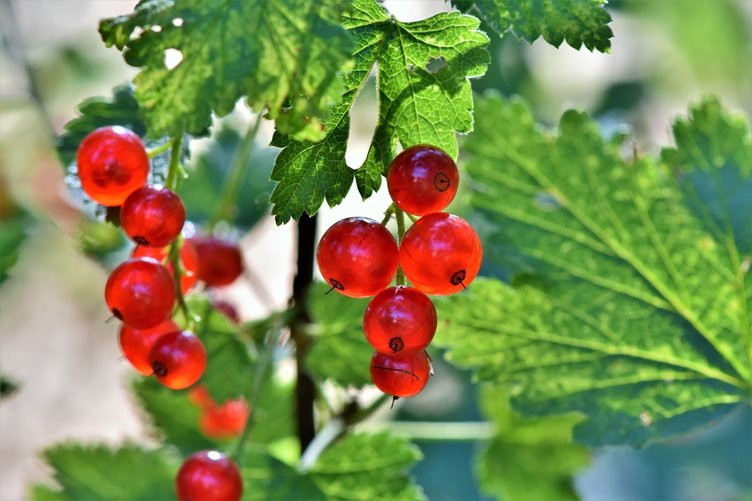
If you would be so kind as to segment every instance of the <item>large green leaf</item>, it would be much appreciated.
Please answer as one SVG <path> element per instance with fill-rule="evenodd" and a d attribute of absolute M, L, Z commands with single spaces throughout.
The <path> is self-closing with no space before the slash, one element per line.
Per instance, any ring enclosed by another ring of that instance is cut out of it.
<path fill-rule="evenodd" d="M 517 389 L 512 401 L 519 410 L 536 415 L 580 410 L 589 418 L 575 427 L 575 438 L 589 444 L 627 443 L 636 444 L 703 426 L 748 401 L 752 384 L 752 294 L 747 267 L 732 242 L 716 240 L 686 204 L 676 182 L 649 159 L 624 160 L 620 154 L 620 139 L 605 143 L 596 126 L 583 115 L 569 111 L 562 117 L 557 138 L 540 130 L 524 104 L 490 95 L 476 104 L 479 110 L 476 132 L 467 142 L 468 169 L 476 184 L 471 203 L 485 219 L 487 259 L 539 276 L 520 280 L 516 290 L 496 281 L 477 280 L 468 291 L 442 306 L 440 316 L 449 322 L 436 338 L 450 349 L 449 358 L 459 365 L 477 367 L 479 377 L 506 383 Z"/>
<path fill-rule="evenodd" d="M 266 107 L 269 116 L 277 120 L 280 129 L 301 139 L 320 139 L 324 133 L 320 119 L 337 100 L 342 90 L 340 72 L 348 68 L 352 41 L 339 23 L 341 3 L 330 0 L 280 0 L 271 2 L 266 0 L 143 0 L 131 14 L 103 20 L 99 26 L 104 43 L 124 51 L 125 61 L 142 69 L 135 78 L 136 94 L 151 135 L 177 135 L 184 131 L 193 134 L 201 133 L 210 126 L 212 111 L 221 116 L 230 112 L 241 97 L 245 96 L 253 109 L 259 112 Z M 179 51 L 180 61 L 169 69 L 165 64 L 166 51 Z"/>
<path fill-rule="evenodd" d="M 542 36 L 547 42 L 558 48 L 564 40 L 571 46 L 578 49 L 583 45 L 590 49 L 605 52 L 610 49 L 610 38 L 614 35 L 608 25 L 612 20 L 605 8 L 606 0 L 453 0 L 454 5 L 463 10 L 475 9 L 499 36 L 510 30 L 517 36 L 531 43 Z"/>
<path fill-rule="evenodd" d="M 587 464 L 589 452 L 583 447 L 571 443 L 572 426 L 581 418 L 571 415 L 524 418 L 512 410 L 503 389 L 484 387 L 481 393 L 481 402 L 484 413 L 495 425 L 496 433 L 478 456 L 476 468 L 481 488 L 485 493 L 504 500 L 535 501 L 546 499 L 564 500 L 577 498 L 574 490 L 573 475 Z"/>
<path fill-rule="evenodd" d="M 38 500 L 56 499 L 61 500 L 90 501 L 108 500 L 147 501 L 174 499 L 174 478 L 178 466 L 172 457 L 158 450 L 147 450 L 134 445 L 127 445 L 116 450 L 103 446 L 60 445 L 44 451 L 44 458 L 54 471 L 54 478 L 60 485 L 60 491 L 40 486 L 34 486 L 33 497 Z"/>
<path fill-rule="evenodd" d="M 30 228 L 34 223 L 34 218 L 25 210 L 17 206 L 10 198 L 8 194 L 2 191 L 2 181 L 0 178 L 0 196 L 8 198 L 0 202 L 0 245 L 0 285 L 8 278 L 11 267 L 15 265 L 19 257 L 20 248 L 28 233 Z"/>
<path fill-rule="evenodd" d="M 373 350 L 366 340 L 362 328 L 363 315 L 369 299 L 353 299 L 334 292 L 327 294 L 328 286 L 323 283 L 318 283 L 309 291 L 308 302 L 312 317 L 316 324 L 314 333 L 315 341 L 311 350 L 306 359 L 307 366 L 314 376 L 321 379 L 329 379 L 344 387 L 351 386 L 360 387 L 370 383 L 370 361 Z"/>
<path fill-rule="evenodd" d="M 457 154 L 456 134 L 472 131 L 472 99 L 469 78 L 483 76 L 489 60 L 485 47 L 489 39 L 478 29 L 478 19 L 457 12 L 443 13 L 419 22 L 403 23 L 391 18 L 385 10 L 373 0 L 356 0 L 352 5 L 352 11 L 344 16 L 344 23 L 355 43 L 354 55 L 355 66 L 345 77 L 345 92 L 326 123 L 327 136 L 319 143 L 295 141 L 278 134 L 273 144 L 284 148 L 277 159 L 271 178 L 279 182 L 271 198 L 274 205 L 272 212 L 281 224 L 304 213 L 314 214 L 326 198 L 330 206 L 338 204 L 350 189 L 354 175 L 362 196 L 367 197 L 380 186 L 382 174 L 392 159 L 397 140 L 405 147 L 421 143 L 429 143 L 441 147 L 455 158 Z M 349 109 L 372 68 L 378 64 L 379 122 L 367 160 L 355 173 L 344 161 L 349 131 Z"/>

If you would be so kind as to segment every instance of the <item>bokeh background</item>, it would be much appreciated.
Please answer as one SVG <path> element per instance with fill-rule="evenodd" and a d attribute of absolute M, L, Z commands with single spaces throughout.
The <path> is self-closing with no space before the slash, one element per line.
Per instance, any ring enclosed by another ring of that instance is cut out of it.
<path fill-rule="evenodd" d="M 117 444 L 125 440 L 148 441 L 143 420 L 127 389 L 131 371 L 117 350 L 115 322 L 108 324 L 102 294 L 107 271 L 82 253 L 88 245 L 81 228 L 87 224 L 80 201 L 70 195 L 64 183 L 65 172 L 56 155 L 54 137 L 76 113 L 76 105 L 87 97 L 106 94 L 135 75 L 114 49 L 106 49 L 96 33 L 98 19 L 128 12 L 136 5 L 134 0 L 0 0 L 0 225 L 0 243 L 12 238 L 16 232 L 2 221 L 23 212 L 21 228 L 27 234 L 9 278 L 0 285 L 0 372 L 19 385 L 16 392 L 0 401 L 0 501 L 24 500 L 30 483 L 48 481 L 49 472 L 37 453 L 52 443 L 69 440 Z M 565 108 L 585 109 L 596 117 L 606 134 L 627 130 L 639 152 L 652 153 L 671 143 L 670 123 L 703 95 L 718 94 L 726 107 L 752 115 L 752 0 L 624 0 L 609 3 L 614 37 L 610 55 L 563 47 L 556 49 L 541 41 L 529 45 L 510 35 L 491 41 L 492 63 L 486 76 L 474 84 L 474 90 L 497 89 L 506 95 L 520 94 L 530 101 L 540 121 L 553 126 Z M 577 495 L 588 500 L 719 500 L 752 499 L 752 414 L 740 413 L 711 429 L 636 452 L 625 448 L 593 450 L 590 464 L 574 479 Z M 264 216 L 241 240 L 248 265 L 264 291 L 245 278 L 219 293 L 237 304 L 244 319 L 256 318 L 287 303 L 293 273 L 294 227 L 276 227 L 272 219 Z M 431 500 L 485 499 L 473 482 L 472 459 L 479 442 L 417 442 L 427 457 L 413 472 Z M 481 417 L 467 375 L 442 365 L 428 392 L 397 409 L 400 420 L 475 421 Z M 373 85 L 365 87 L 353 110 L 348 162 L 355 167 L 363 160 L 377 118 Z M 341 206 L 321 210 L 320 228 L 349 215 L 378 216 L 388 204 L 384 190 L 364 203 L 354 190 Z M 421 19 L 449 7 L 440 0 L 394 0 L 383 2 L 401 21 Z M 268 142 L 273 128 L 264 123 L 258 144 Z M 251 118 L 240 109 L 230 123 L 244 124 Z"/>

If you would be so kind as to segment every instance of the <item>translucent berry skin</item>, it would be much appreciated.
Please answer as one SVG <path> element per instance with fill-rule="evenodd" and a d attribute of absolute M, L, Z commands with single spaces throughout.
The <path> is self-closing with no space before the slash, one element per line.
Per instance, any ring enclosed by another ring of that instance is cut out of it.
<path fill-rule="evenodd" d="M 186 240 L 182 243 L 179 251 L 179 255 L 182 268 L 181 281 L 181 290 L 184 294 L 194 287 L 198 280 L 198 255 L 195 246 L 190 241 Z M 170 273 L 174 276 L 173 268 L 171 263 L 167 259 L 169 251 L 169 246 L 165 247 L 153 247 L 138 245 L 133 250 L 131 257 L 150 257 L 164 264 Z"/>
<path fill-rule="evenodd" d="M 149 355 L 149 361 L 155 377 L 166 387 L 177 390 L 186 388 L 197 382 L 203 374 L 207 363 L 207 355 L 202 342 L 193 334 L 187 331 L 179 331 L 166 334 L 158 339 L 154 344 Z"/>
<path fill-rule="evenodd" d="M 130 194 L 122 205 L 120 215 L 122 228 L 136 244 L 154 247 L 163 247 L 169 244 L 179 236 L 185 222 L 186 216 L 184 204 L 178 195 L 169 189 L 152 187 L 142 187 Z"/>
<path fill-rule="evenodd" d="M 151 375 L 153 370 L 149 361 L 149 356 L 151 349 L 158 338 L 168 333 L 180 330 L 177 324 L 169 318 L 155 327 L 147 329 L 134 329 L 124 325 L 120 327 L 119 336 L 119 343 L 122 352 L 125 357 L 137 371 L 144 375 Z"/>
<path fill-rule="evenodd" d="M 155 327 L 170 316 L 176 301 L 176 293 L 172 276 L 169 271 L 156 260 L 149 258 L 131 258 L 121 264 L 113 270 L 108 279 L 105 288 L 105 300 L 111 312 L 127 326 L 137 329 L 145 329 Z"/>
<path fill-rule="evenodd" d="M 206 437 L 216 439 L 230 439 L 241 435 L 250 413 L 248 405 L 244 399 L 227 400 L 223 405 L 212 405 L 205 408 L 202 413 L 200 418 L 199 427 L 201 431 Z"/>
<path fill-rule="evenodd" d="M 211 237 L 195 237 L 191 239 L 196 248 L 199 262 L 199 278 L 209 286 L 222 286 L 231 284 L 239 277 L 243 270 L 243 261 L 241 253 L 237 245 L 223 240 Z"/>
<path fill-rule="evenodd" d="M 428 145 L 416 145 L 405 150 L 398 155 L 391 164 L 387 174 L 387 185 L 390 195 L 397 206 L 409 214 L 424 215 L 445 209 L 455 197 L 459 183 L 459 176 L 456 164 L 450 156 L 438 148 Z"/>
<path fill-rule="evenodd" d="M 384 354 L 376 351 L 371 359 L 370 372 L 373 383 L 384 393 L 397 397 L 410 397 L 419 393 L 426 385 L 430 375 L 430 362 L 425 350 L 405 356 Z"/>
<path fill-rule="evenodd" d="M 363 327 L 366 339 L 376 351 L 390 355 L 397 354 L 404 356 L 424 350 L 430 343 L 434 336 L 437 325 L 437 316 L 435 308 L 431 300 L 424 294 L 415 288 L 402 286 L 395 286 L 382 291 L 371 300 L 365 311 L 363 319 Z"/>
<path fill-rule="evenodd" d="M 95 201 L 105 206 L 120 206 L 133 191 L 146 184 L 149 168 L 149 161 L 143 143 L 134 132 L 119 126 L 110 126 L 97 129 L 88 134 L 80 144 L 77 153 L 77 170 L 83 191 Z"/>
<path fill-rule="evenodd" d="M 400 247 L 400 264 L 406 276 L 413 286 L 427 294 L 447 295 L 461 291 L 472 282 L 477 275 L 482 261 L 482 247 L 479 237 L 467 221 L 457 216 L 441 212 L 427 215 L 421 218 L 406 232 Z"/>
<path fill-rule="evenodd" d="M 317 261 L 322 277 L 338 292 L 349 297 L 366 297 L 373 296 L 387 287 L 395 275 L 398 263 L 398 248 L 393 236 L 382 225 L 371 219 L 360 217 L 353 217 L 338 221 L 325 232 L 317 247 Z"/>
<path fill-rule="evenodd" d="M 176 477 L 176 493 L 179 501 L 237 501 L 241 499 L 243 488 L 242 481 L 239 470 L 234 462 L 218 451 L 200 451 L 190 456 L 182 465 Z"/>

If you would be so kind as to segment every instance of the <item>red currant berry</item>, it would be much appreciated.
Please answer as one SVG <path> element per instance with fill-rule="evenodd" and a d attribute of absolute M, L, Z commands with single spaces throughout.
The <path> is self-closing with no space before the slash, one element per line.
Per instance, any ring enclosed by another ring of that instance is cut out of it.
<path fill-rule="evenodd" d="M 384 354 L 376 351 L 371 360 L 370 372 L 373 383 L 384 393 L 397 397 L 411 397 L 420 392 L 426 385 L 431 371 L 429 358 L 425 350 L 405 356 Z"/>
<path fill-rule="evenodd" d="M 212 305 L 216 310 L 220 312 L 228 319 L 235 324 L 240 324 L 241 320 L 240 316 L 235 306 L 231 303 L 227 301 L 223 300 L 213 300 Z"/>
<path fill-rule="evenodd" d="M 189 401 L 197 407 L 202 410 L 207 409 L 214 406 L 216 404 L 205 386 L 198 384 L 188 392 L 188 397 Z"/>
<path fill-rule="evenodd" d="M 168 333 L 180 330 L 177 324 L 169 318 L 155 327 L 147 329 L 134 329 L 124 325 L 120 327 L 119 336 L 119 343 L 123 354 L 138 372 L 145 375 L 150 375 L 154 372 L 148 359 L 151 349 L 158 338 Z"/>
<path fill-rule="evenodd" d="M 176 294 L 172 277 L 169 271 L 157 261 L 150 258 L 132 258 L 121 264 L 113 270 L 108 279 L 105 288 L 105 300 L 112 314 L 128 326 L 137 329 L 143 329 L 155 327 L 169 317 L 175 304 Z"/>
<path fill-rule="evenodd" d="M 243 270 L 243 262 L 241 252 L 237 245 L 212 237 L 195 237 L 191 239 L 197 250 L 199 266 L 199 278 L 209 286 L 221 286 L 230 284 L 238 278 Z"/>
<path fill-rule="evenodd" d="M 185 222 L 186 214 L 184 204 L 177 194 L 167 188 L 142 187 L 131 193 L 122 205 L 120 215 L 122 228 L 137 244 L 155 247 L 162 247 L 167 245 L 177 238 L 181 231 Z"/>
<path fill-rule="evenodd" d="M 386 288 L 394 277 L 398 263 L 398 252 L 397 245 L 392 235 L 382 225 L 371 219 L 360 217 L 352 217 L 338 221 L 325 232 L 317 247 L 317 262 L 322 275 L 330 285 L 340 293 L 352 297 L 365 297 L 372 296 Z"/>
<path fill-rule="evenodd" d="M 400 263 L 405 274 L 414 287 L 427 294 L 450 294 L 460 291 L 472 282 L 477 275 L 480 268 L 482 257 L 482 246 L 478 236 L 469 223 L 457 216 L 441 212 L 427 215 L 419 219 L 406 233 L 400 245 Z"/>
<path fill-rule="evenodd" d="M 409 148 L 400 153 L 391 164 L 387 174 L 387 184 L 390 195 L 397 206 L 409 214 L 422 215 L 440 211 L 447 207 L 455 197 L 459 182 L 459 174 L 455 163 L 452 158 L 443 151 L 433 146 L 427 145 L 418 145 Z"/>
<path fill-rule="evenodd" d="M 414 288 L 402 286 L 397 286 L 386 289 L 374 297 L 366 308 L 363 319 L 363 327 L 366 338 L 373 348 L 382 353 L 405 355 L 424 350 L 430 343 L 434 336 L 437 325 L 437 315 L 434 305 L 426 295 Z"/>
<path fill-rule="evenodd" d="M 249 407 L 244 399 L 230 400 L 221 405 L 216 405 L 205 408 L 201 416 L 199 425 L 201 431 L 206 437 L 216 439 L 227 439 L 239 436 L 242 432 L 246 424 L 249 414 Z"/>
<path fill-rule="evenodd" d="M 155 376 L 164 386 L 173 389 L 184 389 L 196 383 L 204 373 L 207 361 L 207 355 L 202 342 L 192 333 L 185 331 L 179 331 L 166 334 L 158 339 L 154 344 L 149 355 L 149 361 Z"/>
<path fill-rule="evenodd" d="M 77 170 L 83 191 L 96 202 L 106 206 L 120 206 L 132 192 L 145 184 L 149 170 L 149 161 L 143 143 L 134 132 L 119 126 L 111 126 L 97 129 L 88 134 L 79 145 L 77 156 Z"/>
<path fill-rule="evenodd" d="M 179 501 L 237 501 L 241 499 L 243 488 L 242 481 L 239 470 L 234 462 L 218 451 L 200 451 L 190 456 L 182 465 L 176 477 L 176 490 Z"/>
<path fill-rule="evenodd" d="M 180 247 L 179 254 L 182 270 L 180 284 L 181 282 L 181 291 L 185 294 L 198 282 L 198 256 L 195 247 L 192 242 L 185 240 Z M 166 262 L 169 251 L 169 246 L 163 247 L 153 247 L 138 245 L 133 250 L 131 257 L 150 257 L 165 264 L 166 267 L 174 277 L 172 263 Z"/>

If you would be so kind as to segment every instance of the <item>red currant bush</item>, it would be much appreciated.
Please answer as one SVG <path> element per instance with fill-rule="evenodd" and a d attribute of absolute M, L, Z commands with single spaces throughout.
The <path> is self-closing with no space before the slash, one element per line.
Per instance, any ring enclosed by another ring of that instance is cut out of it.
<path fill-rule="evenodd" d="M 406 233 L 401 243 L 399 253 L 401 266 L 406 276 L 413 286 L 427 294 L 452 294 L 460 291 L 472 282 L 479 272 L 482 258 L 482 247 L 479 237 L 467 221 L 455 215 L 441 212 L 427 215 L 419 219 Z"/>
<path fill-rule="evenodd" d="M 207 354 L 202 342 L 192 333 L 185 331 L 177 331 L 165 335 L 157 339 L 152 348 L 149 355 L 149 362 L 156 378 L 166 387 L 177 390 L 186 388 L 197 382 L 203 374 L 207 363 Z"/>
<path fill-rule="evenodd" d="M 424 350 L 430 343 L 434 336 L 437 325 L 437 315 L 434 305 L 426 295 L 414 288 L 402 286 L 395 286 L 381 292 L 372 299 L 366 308 L 363 319 L 363 327 L 366 338 L 373 348 L 382 353 L 406 355 Z"/>
<path fill-rule="evenodd" d="M 211 237 L 195 237 L 190 240 L 195 246 L 198 256 L 198 270 L 199 278 L 209 286 L 221 286 L 228 285 L 236 280 L 243 271 L 243 262 L 241 252 L 237 245 L 223 240 Z"/>
<path fill-rule="evenodd" d="M 330 285 L 340 293 L 352 297 L 365 297 L 372 296 L 386 288 L 394 277 L 398 263 L 398 248 L 393 236 L 382 225 L 371 219 L 360 217 L 351 217 L 337 222 L 326 231 L 319 242 L 316 255 L 317 261 L 321 274 Z"/>
<path fill-rule="evenodd" d="M 400 153 L 391 164 L 387 174 L 387 185 L 390 195 L 397 206 L 409 214 L 424 215 L 445 209 L 455 197 L 459 182 L 459 174 L 455 163 L 452 158 L 443 151 L 433 146 L 427 145 L 418 145 L 409 148 Z"/>
<path fill-rule="evenodd" d="M 371 360 L 370 371 L 373 383 L 384 393 L 397 397 L 410 397 L 419 393 L 426 385 L 431 372 L 430 361 L 425 350 L 408 355 L 391 355 L 375 352 Z"/>
<path fill-rule="evenodd" d="M 216 451 L 200 451 L 190 456 L 181 466 L 176 477 L 176 490 L 177 498 L 181 501 L 240 501 L 243 489 L 242 481 L 239 470 L 233 461 L 220 452 Z"/>
<path fill-rule="evenodd" d="M 182 268 L 180 277 L 181 291 L 185 294 L 198 282 L 198 255 L 195 247 L 191 241 L 185 240 L 182 244 L 179 251 L 180 264 Z M 149 257 L 164 263 L 166 267 L 174 277 L 173 263 L 166 262 L 169 251 L 169 246 L 165 247 L 152 247 L 141 245 L 137 245 L 133 251 L 131 257 Z"/>
<path fill-rule="evenodd" d="M 168 245 L 180 234 L 186 219 L 186 212 L 183 202 L 177 194 L 167 188 L 149 187 L 142 187 L 131 193 L 122 205 L 120 215 L 122 228 L 130 238 L 138 244 L 155 247 L 162 247 Z"/>
<path fill-rule="evenodd" d="M 130 130 L 117 126 L 110 126 L 97 129 L 88 134 L 80 144 L 77 153 L 77 170 L 83 191 L 96 202 L 106 206 L 120 206 L 131 193 L 146 183 L 149 170 L 149 161 L 143 144 L 139 137 Z"/>
<path fill-rule="evenodd" d="M 134 329 L 124 325 L 120 327 L 119 336 L 119 342 L 122 352 L 125 357 L 133 366 L 140 373 L 147 376 L 152 374 L 153 370 L 149 361 L 149 356 L 151 349 L 158 338 L 168 333 L 180 330 L 177 324 L 169 318 L 155 327 L 147 329 Z"/>
<path fill-rule="evenodd" d="M 105 288 L 105 300 L 112 314 L 128 326 L 135 329 L 144 329 L 155 327 L 170 316 L 176 301 L 176 293 L 173 279 L 169 271 L 156 260 L 149 258 L 132 258 L 121 264 L 113 270 L 108 279 Z"/>

